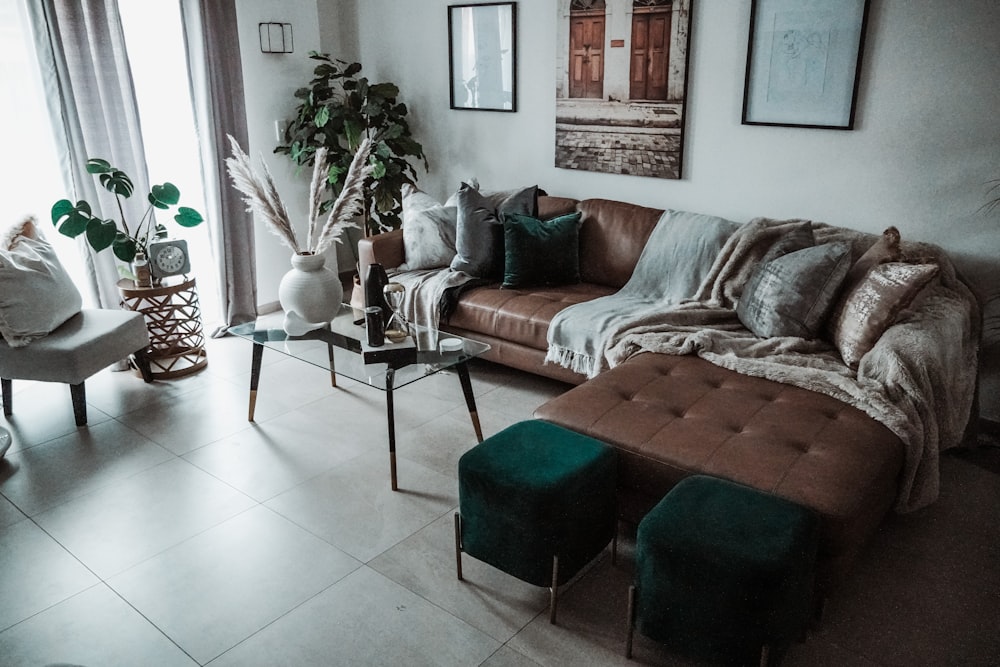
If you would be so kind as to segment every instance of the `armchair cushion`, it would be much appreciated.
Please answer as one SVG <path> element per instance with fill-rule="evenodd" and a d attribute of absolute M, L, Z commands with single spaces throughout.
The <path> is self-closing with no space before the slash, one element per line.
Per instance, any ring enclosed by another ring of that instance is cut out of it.
<path fill-rule="evenodd" d="M 0 377 L 7 379 L 19 379 L 77 384 L 106 367 L 149 345 L 148 331 L 142 314 L 123 310 L 85 309 L 75 314 L 50 334 L 23 348 L 16 348 L 0 343 Z"/>
<path fill-rule="evenodd" d="M 82 306 L 82 299 L 72 280 L 60 262 L 53 247 L 37 233 L 32 220 L 28 220 L 8 236 L 9 241 L 0 250 L 0 333 L 10 347 L 22 347 L 48 334 L 79 312 Z"/>

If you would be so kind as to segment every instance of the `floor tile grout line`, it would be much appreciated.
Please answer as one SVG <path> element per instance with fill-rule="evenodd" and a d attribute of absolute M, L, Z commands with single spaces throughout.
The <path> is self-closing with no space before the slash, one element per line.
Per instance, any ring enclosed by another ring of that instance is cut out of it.
<path fill-rule="evenodd" d="M 204 663 L 198 663 L 203 666 L 208 665 L 222 657 L 248 641 L 279 621 L 342 582 L 348 577 L 352 575 L 362 568 L 369 567 L 358 559 L 354 559 L 359 565 L 331 583 L 315 593 L 307 597 L 270 621 L 258 628 L 249 635 L 245 637 Z"/>
<path fill-rule="evenodd" d="M 99 586 L 103 586 L 110 591 L 124 603 L 132 609 L 152 627 L 171 643 L 197 663 L 201 664 L 163 630 L 137 608 L 126 598 L 106 579 L 96 572 L 64 544 L 42 526 L 32 517 L 27 517 L 36 527 L 97 580 L 96 582 L 64 598 L 0 631 L 0 635 L 19 625 L 48 611 L 78 596 Z"/>

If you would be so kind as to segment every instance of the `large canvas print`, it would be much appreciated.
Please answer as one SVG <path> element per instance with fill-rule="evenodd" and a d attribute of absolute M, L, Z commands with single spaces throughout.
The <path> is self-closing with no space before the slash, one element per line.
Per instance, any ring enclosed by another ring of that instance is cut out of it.
<path fill-rule="evenodd" d="M 557 36 L 556 167 L 671 179 L 682 178 L 685 105 L 691 11 L 691 0 L 560 0 Z"/>

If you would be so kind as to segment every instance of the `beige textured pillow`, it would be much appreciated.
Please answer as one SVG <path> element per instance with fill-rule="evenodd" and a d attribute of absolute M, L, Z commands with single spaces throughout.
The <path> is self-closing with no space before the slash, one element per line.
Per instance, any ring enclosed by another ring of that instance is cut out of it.
<path fill-rule="evenodd" d="M 860 284 L 842 298 L 831 319 L 833 340 L 847 366 L 856 370 L 862 357 L 873 348 L 885 331 L 937 273 L 939 266 L 932 264 L 911 264 L 891 262 L 873 266 Z"/>
<path fill-rule="evenodd" d="M 0 334 L 10 347 L 21 347 L 48 334 L 81 310 L 82 302 L 79 292 L 61 264 L 53 248 L 36 230 L 33 221 L 29 220 L 6 236 L 6 242 L 0 250 Z"/>

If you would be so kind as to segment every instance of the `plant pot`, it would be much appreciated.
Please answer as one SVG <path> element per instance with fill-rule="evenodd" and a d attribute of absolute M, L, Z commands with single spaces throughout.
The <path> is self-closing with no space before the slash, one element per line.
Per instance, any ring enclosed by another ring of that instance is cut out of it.
<path fill-rule="evenodd" d="M 327 266 L 327 256 L 320 254 L 292 254 L 291 259 L 292 269 L 285 274 L 281 280 L 278 291 L 278 299 L 285 313 L 284 326 L 286 332 L 292 335 L 300 335 L 312 330 L 327 326 L 339 310 L 343 299 L 343 288 L 336 271 L 336 258 L 330 260 L 333 266 Z"/>
<path fill-rule="evenodd" d="M 352 308 L 363 311 L 365 306 L 365 300 L 363 288 L 361 284 L 360 276 L 356 273 L 353 277 L 353 287 L 350 302 Z"/>

